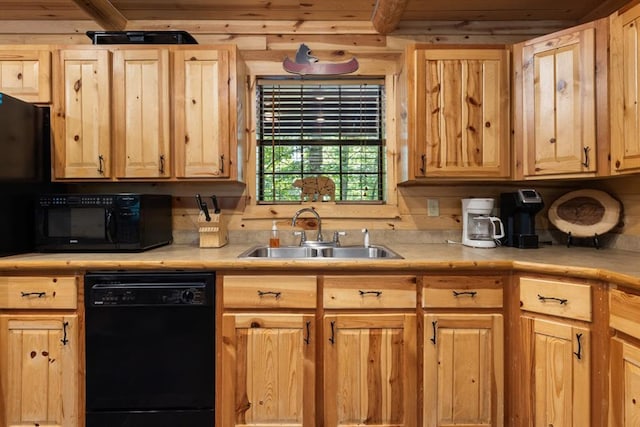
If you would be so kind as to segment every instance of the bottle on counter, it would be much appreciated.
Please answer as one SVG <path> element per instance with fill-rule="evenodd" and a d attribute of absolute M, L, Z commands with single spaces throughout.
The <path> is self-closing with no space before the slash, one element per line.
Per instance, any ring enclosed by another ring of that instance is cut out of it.
<path fill-rule="evenodd" d="M 280 247 L 280 243 L 279 234 L 277 226 L 275 219 L 272 224 L 271 234 L 270 236 L 269 243 L 269 247 L 274 248 L 276 248 Z"/>

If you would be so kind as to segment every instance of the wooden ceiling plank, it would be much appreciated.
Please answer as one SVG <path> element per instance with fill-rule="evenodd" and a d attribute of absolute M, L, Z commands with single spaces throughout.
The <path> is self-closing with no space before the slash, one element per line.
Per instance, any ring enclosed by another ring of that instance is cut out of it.
<path fill-rule="evenodd" d="M 118 9 L 114 7 L 112 3 L 108 0 L 73 0 L 79 7 L 87 13 L 105 30 L 124 30 L 127 24 L 127 20 Z"/>
<path fill-rule="evenodd" d="M 374 27 L 378 33 L 385 35 L 390 33 L 396 28 L 400 21 L 402 15 L 409 1 L 410 0 L 377 0 L 374 9 L 371 20 Z"/>

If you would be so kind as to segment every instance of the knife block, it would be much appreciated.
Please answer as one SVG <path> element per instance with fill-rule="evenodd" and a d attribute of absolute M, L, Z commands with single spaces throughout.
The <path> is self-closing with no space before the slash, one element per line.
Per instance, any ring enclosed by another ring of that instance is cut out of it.
<path fill-rule="evenodd" d="M 225 246 L 228 242 L 228 234 L 225 221 L 221 214 L 210 213 L 211 220 L 207 222 L 204 213 L 200 212 L 198 217 L 199 235 L 199 246 L 202 248 L 215 248 Z"/>

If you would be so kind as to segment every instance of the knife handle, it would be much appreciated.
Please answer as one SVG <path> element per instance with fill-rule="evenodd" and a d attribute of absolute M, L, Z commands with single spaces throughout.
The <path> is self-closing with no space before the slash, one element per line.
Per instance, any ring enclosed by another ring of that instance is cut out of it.
<path fill-rule="evenodd" d="M 196 194 L 196 200 L 198 204 L 200 210 L 204 213 L 206 221 L 209 222 L 211 221 L 211 218 L 209 214 L 207 205 L 203 202 L 201 197 L 200 194 Z"/>
<path fill-rule="evenodd" d="M 214 213 L 217 214 L 221 213 L 220 212 L 220 209 L 218 204 L 217 197 L 214 195 L 212 195 L 211 198 L 214 209 Z"/>

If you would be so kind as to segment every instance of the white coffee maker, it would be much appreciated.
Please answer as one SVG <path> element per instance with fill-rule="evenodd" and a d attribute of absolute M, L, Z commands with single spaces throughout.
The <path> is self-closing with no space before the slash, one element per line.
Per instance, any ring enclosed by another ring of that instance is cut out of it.
<path fill-rule="evenodd" d="M 500 218 L 491 215 L 494 204 L 494 199 L 490 198 L 471 198 L 462 200 L 463 230 L 462 241 L 462 245 L 479 248 L 495 248 L 497 245 L 496 241 L 504 236 L 504 228 Z"/>

